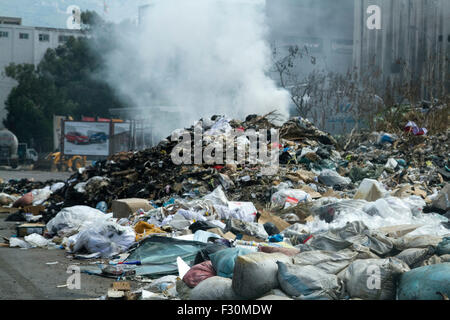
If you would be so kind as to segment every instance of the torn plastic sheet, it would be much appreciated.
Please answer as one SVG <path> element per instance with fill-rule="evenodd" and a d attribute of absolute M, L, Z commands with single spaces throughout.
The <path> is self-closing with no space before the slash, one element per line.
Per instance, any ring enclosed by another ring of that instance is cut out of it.
<path fill-rule="evenodd" d="M 333 198 L 324 198 L 317 201 L 312 209 L 315 214 L 314 220 L 306 223 L 306 225 L 310 232 L 314 233 L 331 229 L 343 228 L 348 222 L 361 221 L 371 229 L 377 229 L 382 227 L 411 224 L 423 226 L 412 232 L 412 235 L 436 235 L 441 236 L 450 234 L 450 230 L 445 227 L 442 223 L 447 223 L 449 219 L 436 213 L 423 214 L 422 210 L 425 205 L 425 201 L 415 195 L 408 198 L 402 199 L 394 197 L 388 197 L 380 199 L 374 202 L 368 202 L 364 200 L 344 200 Z"/>
<path fill-rule="evenodd" d="M 143 275 L 151 277 L 159 277 L 165 275 L 178 274 L 177 258 L 179 257 L 190 266 L 192 266 L 196 256 L 200 250 L 205 248 L 207 244 L 202 242 L 181 240 L 167 237 L 155 236 L 150 236 L 142 241 L 137 248 L 133 250 L 125 261 L 140 261 L 141 265 L 135 267 L 136 275 Z"/>

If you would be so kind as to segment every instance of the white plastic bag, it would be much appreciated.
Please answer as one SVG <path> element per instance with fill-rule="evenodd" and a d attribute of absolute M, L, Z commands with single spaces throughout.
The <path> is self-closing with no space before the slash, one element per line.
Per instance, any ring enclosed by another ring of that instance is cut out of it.
<path fill-rule="evenodd" d="M 371 179 L 364 179 L 361 183 L 354 197 L 354 199 L 363 199 L 367 201 L 375 201 L 383 197 L 386 193 L 386 191 L 382 185 L 378 181 Z"/>
<path fill-rule="evenodd" d="M 50 241 L 38 234 L 35 233 L 24 237 L 24 240 L 34 247 L 45 247 L 49 245 L 50 243 Z"/>
<path fill-rule="evenodd" d="M 284 206 L 284 208 L 288 208 L 288 207 L 297 205 L 298 203 L 307 202 L 312 202 L 312 197 L 308 193 L 302 190 L 296 189 L 282 189 L 272 195 L 271 200 L 272 205 L 279 206 Z"/>
<path fill-rule="evenodd" d="M 32 247 L 32 245 L 25 241 L 17 238 L 15 237 L 11 237 L 9 240 L 9 246 L 12 247 L 19 247 L 25 249 L 33 248 Z"/>
<path fill-rule="evenodd" d="M 41 205 L 44 202 L 51 196 L 52 192 L 49 186 L 46 187 L 42 189 L 36 189 L 32 190 L 33 198 L 33 203 L 32 201 L 33 206 Z"/>
<path fill-rule="evenodd" d="M 112 217 L 112 213 L 106 214 L 99 210 L 92 208 L 88 206 L 75 206 L 62 209 L 55 217 L 48 222 L 46 226 L 48 231 L 52 234 L 57 234 L 64 237 L 64 234 L 72 233 L 87 227 L 100 224 L 105 221 Z"/>
<path fill-rule="evenodd" d="M 102 257 L 106 258 L 125 252 L 130 246 L 134 244 L 136 235 L 132 227 L 125 227 L 111 221 L 105 221 L 88 228 L 73 236 L 68 239 L 69 247 L 73 253 L 79 252 L 84 249 L 89 253 L 95 253 L 100 252 Z"/>

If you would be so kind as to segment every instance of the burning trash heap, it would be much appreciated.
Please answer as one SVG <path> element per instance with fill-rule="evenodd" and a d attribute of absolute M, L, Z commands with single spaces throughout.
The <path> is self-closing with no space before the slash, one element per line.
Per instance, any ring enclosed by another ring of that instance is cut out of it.
<path fill-rule="evenodd" d="M 40 183 L 13 181 L 3 184 L 0 200 L 5 208 L 21 208 L 7 218 L 12 221 L 45 222 L 42 232 L 6 239 L 8 246 L 26 248 L 41 247 L 65 249 L 71 259 L 102 259 L 103 263 L 83 267 L 83 271 L 100 276 L 135 280 L 147 283 L 132 296 L 141 299 L 403 299 L 449 299 L 450 253 L 448 132 L 433 135 L 423 130 L 406 130 L 403 136 L 380 132 L 353 135 L 336 139 L 302 118 L 294 118 L 279 126 L 268 120 L 270 116 L 249 115 L 244 122 L 215 116 L 185 130 L 177 130 L 153 148 L 137 152 L 123 152 L 75 172 L 67 181 Z M 219 146 L 235 132 L 241 133 L 229 146 L 236 152 L 231 161 L 242 155 L 243 161 L 205 162 L 205 154 L 214 159 L 225 158 L 225 146 L 221 152 Z M 255 150 L 272 155 L 270 166 L 257 154 L 252 154 L 250 134 L 256 135 Z M 118 297 L 109 291 L 106 298 Z M 201 132 L 201 139 L 196 139 L 197 130 Z M 418 290 L 412 283 L 420 283 Z"/>

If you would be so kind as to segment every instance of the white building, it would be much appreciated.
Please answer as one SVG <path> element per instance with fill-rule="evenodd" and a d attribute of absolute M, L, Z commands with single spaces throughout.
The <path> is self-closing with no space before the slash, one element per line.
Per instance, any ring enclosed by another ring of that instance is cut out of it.
<path fill-rule="evenodd" d="M 55 48 L 67 41 L 70 36 L 78 37 L 83 35 L 82 31 L 78 30 L 33 27 L 21 26 L 21 18 L 0 17 L 0 128 L 3 128 L 3 120 L 7 114 L 5 108 L 5 102 L 12 88 L 17 85 L 16 81 L 3 75 L 5 67 L 11 63 L 19 64 L 26 63 L 38 66 L 48 48 Z"/>

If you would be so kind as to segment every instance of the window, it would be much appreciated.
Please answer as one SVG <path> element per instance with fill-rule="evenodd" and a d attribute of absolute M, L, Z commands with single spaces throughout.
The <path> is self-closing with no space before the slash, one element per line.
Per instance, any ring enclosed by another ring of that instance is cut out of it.
<path fill-rule="evenodd" d="M 19 36 L 20 39 L 29 39 L 29 34 L 27 33 L 20 33 Z"/>
<path fill-rule="evenodd" d="M 50 37 L 49 34 L 39 34 L 39 41 L 44 42 L 48 42 Z"/>
<path fill-rule="evenodd" d="M 0 38 L 8 38 L 8 32 L 2 31 L 0 31 Z"/>
<path fill-rule="evenodd" d="M 58 41 L 61 42 L 67 42 L 69 40 L 70 36 L 65 35 L 61 35 L 58 37 Z"/>
<path fill-rule="evenodd" d="M 439 35 L 438 40 L 439 42 L 443 42 L 443 35 Z"/>

